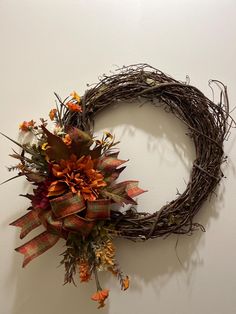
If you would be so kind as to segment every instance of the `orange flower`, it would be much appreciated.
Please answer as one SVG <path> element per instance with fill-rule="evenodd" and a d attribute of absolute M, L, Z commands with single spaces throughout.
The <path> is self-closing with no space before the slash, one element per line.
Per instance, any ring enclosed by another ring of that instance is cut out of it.
<path fill-rule="evenodd" d="M 85 261 L 82 260 L 79 265 L 79 269 L 80 281 L 83 282 L 88 282 L 91 278 L 91 274 L 89 270 L 89 264 Z"/>
<path fill-rule="evenodd" d="M 51 120 L 54 120 L 57 110 L 58 109 L 51 109 L 49 113 L 49 116 Z"/>
<path fill-rule="evenodd" d="M 25 121 L 19 125 L 19 129 L 24 132 L 27 132 L 32 130 L 35 126 L 36 122 L 35 122 L 32 120 L 30 121 L 29 122 Z"/>
<path fill-rule="evenodd" d="M 82 110 L 81 106 L 72 102 L 68 102 L 67 105 L 68 109 L 73 112 L 82 112 Z"/>
<path fill-rule="evenodd" d="M 91 298 L 93 301 L 97 301 L 99 304 L 98 308 L 101 308 L 105 306 L 105 300 L 108 298 L 109 294 L 109 290 L 107 289 L 102 289 L 104 290 L 99 290 L 95 293 L 93 294 Z"/>
<path fill-rule="evenodd" d="M 130 284 L 129 278 L 127 275 L 125 279 L 124 278 L 122 282 L 123 284 L 123 289 L 124 291 L 128 289 Z"/>
<path fill-rule="evenodd" d="M 70 146 L 68 145 L 71 145 L 72 141 L 70 135 L 68 134 L 67 133 L 63 139 L 63 141 L 66 145 Z"/>
<path fill-rule="evenodd" d="M 76 155 L 72 154 L 69 160 L 61 160 L 57 165 L 56 163 L 52 165 L 52 171 L 53 175 L 57 178 L 49 187 L 48 192 L 49 190 L 48 196 L 54 196 L 61 195 L 69 189 L 74 193 L 80 192 L 85 200 L 96 200 L 98 196 L 98 189 L 102 187 L 106 186 L 103 175 L 98 171 L 94 169 L 94 161 L 92 160 L 90 155 L 86 156 L 82 156 L 79 160 Z"/>

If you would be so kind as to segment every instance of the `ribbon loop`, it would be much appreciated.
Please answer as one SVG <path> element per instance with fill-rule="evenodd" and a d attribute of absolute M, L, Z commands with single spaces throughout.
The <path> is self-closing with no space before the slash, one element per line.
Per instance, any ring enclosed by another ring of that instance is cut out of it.
<path fill-rule="evenodd" d="M 87 237 L 95 225 L 95 221 L 93 220 L 84 218 L 77 215 L 74 215 L 64 218 L 63 222 L 63 226 L 66 230 L 74 232 L 79 232 L 83 235 Z"/>
<path fill-rule="evenodd" d="M 46 212 L 45 212 L 40 215 L 40 218 L 44 226 L 47 230 L 49 232 L 57 235 L 60 236 L 62 232 L 62 226 L 63 224 L 61 220 L 55 219 L 52 211 L 50 210 Z"/>
<path fill-rule="evenodd" d="M 87 209 L 86 218 L 98 220 L 103 219 L 101 220 L 109 219 L 110 217 L 110 204 L 111 204 L 110 200 L 106 199 L 97 199 L 99 200 L 92 201 L 88 201 L 87 204 Z"/>
<path fill-rule="evenodd" d="M 70 192 L 62 196 L 50 200 L 51 207 L 54 214 L 58 219 L 64 218 L 65 217 L 79 212 L 85 209 L 85 203 L 83 198 L 80 194 L 76 193 L 75 195 Z"/>

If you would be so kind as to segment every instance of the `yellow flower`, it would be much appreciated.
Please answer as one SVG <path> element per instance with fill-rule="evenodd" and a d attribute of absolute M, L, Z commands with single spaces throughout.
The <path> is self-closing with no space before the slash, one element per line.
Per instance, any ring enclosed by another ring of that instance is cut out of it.
<path fill-rule="evenodd" d="M 71 97 L 75 99 L 79 104 L 81 100 L 81 99 L 79 95 L 74 91 L 70 94 Z"/>
<path fill-rule="evenodd" d="M 106 135 L 106 139 L 107 138 L 113 139 L 113 135 L 108 131 L 104 131 L 104 134 Z"/>
<path fill-rule="evenodd" d="M 48 143 L 46 142 L 42 144 L 41 147 L 42 150 L 46 151 L 48 147 Z"/>
<path fill-rule="evenodd" d="M 97 259 L 98 259 L 101 266 L 106 268 L 107 267 L 111 268 L 114 267 L 115 263 L 115 248 L 111 240 L 107 240 L 102 246 L 95 250 L 95 255 Z"/>

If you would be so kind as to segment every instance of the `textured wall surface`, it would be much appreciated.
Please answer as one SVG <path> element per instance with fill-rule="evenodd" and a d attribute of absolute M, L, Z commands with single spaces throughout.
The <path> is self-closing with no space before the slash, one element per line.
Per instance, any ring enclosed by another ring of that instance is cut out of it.
<path fill-rule="evenodd" d="M 18 138 L 18 125 L 21 121 L 45 117 L 54 105 L 54 91 L 63 97 L 75 90 L 82 95 L 86 89 L 86 83 L 96 82 L 98 75 L 115 70 L 117 66 L 146 62 L 182 81 L 189 75 L 192 84 L 199 88 L 208 96 L 213 97 L 207 83 L 209 79 L 218 79 L 227 84 L 232 110 L 236 102 L 236 68 L 235 64 L 236 48 L 236 0 L 230 0 L 164 0 L 96 0 L 0 0 L 0 130 L 13 138 Z M 178 238 L 178 246 L 175 250 L 177 236 L 137 244 L 123 240 L 116 240 L 117 257 L 124 272 L 131 276 L 131 288 L 126 292 L 120 291 L 118 281 L 106 274 L 101 274 L 102 285 L 111 290 L 107 306 L 100 312 L 108 314 L 199 314 L 234 314 L 236 310 L 236 275 L 235 271 L 236 257 L 235 244 L 236 240 L 235 181 L 236 173 L 235 162 L 236 156 L 235 129 L 224 148 L 230 159 L 223 169 L 227 178 L 223 180 L 217 191 L 197 215 L 196 220 L 205 226 L 207 233 L 196 232 L 192 237 L 184 236 Z M 187 130 L 176 118 L 146 103 L 141 107 L 137 104 L 121 104 L 97 117 L 96 131 L 110 129 L 120 141 L 121 157 L 130 160 L 123 177 L 141 180 L 140 186 L 150 191 L 139 197 L 138 209 L 152 212 L 175 197 L 177 187 L 180 192 L 184 190 L 195 154 L 192 142 L 185 134 Z M 95 288 L 94 282 L 77 286 L 63 286 L 63 268 L 57 268 L 63 248 L 63 241 L 59 243 L 49 251 L 36 259 L 25 269 L 21 268 L 22 256 L 14 251 L 15 247 L 25 243 L 19 239 L 19 230 L 7 225 L 22 214 L 29 203 L 18 195 L 30 190 L 24 180 L 18 179 L 0 187 L 1 210 L 0 221 L 0 314 L 86 314 L 97 313 L 96 304 L 89 299 Z M 10 178 L 5 166 L 15 163 L 8 156 L 14 144 L 0 137 L 0 181 Z M 35 231 L 27 239 L 39 232 Z M 219 97 L 216 91 L 215 100 Z"/>

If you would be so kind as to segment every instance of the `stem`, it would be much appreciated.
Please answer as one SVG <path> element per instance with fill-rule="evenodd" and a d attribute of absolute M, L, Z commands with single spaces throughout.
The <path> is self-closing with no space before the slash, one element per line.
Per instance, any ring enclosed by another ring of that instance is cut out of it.
<path fill-rule="evenodd" d="M 97 289 L 97 291 L 101 291 L 102 290 L 98 277 L 96 265 L 93 270 L 95 278 Z"/>

